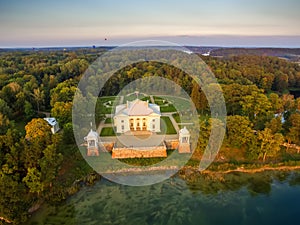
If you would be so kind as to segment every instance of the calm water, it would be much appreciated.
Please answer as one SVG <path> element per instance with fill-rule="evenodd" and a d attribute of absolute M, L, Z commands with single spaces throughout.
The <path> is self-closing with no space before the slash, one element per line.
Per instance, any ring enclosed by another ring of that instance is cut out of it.
<path fill-rule="evenodd" d="M 34 215 L 29 224 L 72 224 L 103 225 L 118 224 L 125 225 L 168 224 L 227 225 L 242 224 L 246 225 L 265 224 L 279 225 L 300 224 L 300 172 L 287 173 L 281 172 L 267 172 L 253 175 L 236 173 L 223 176 L 201 176 L 194 174 L 189 174 L 188 179 L 182 179 L 182 176 L 177 176 L 159 184 L 143 187 L 132 187 L 115 184 L 103 179 L 92 187 L 86 187 L 60 206 L 47 206 Z"/>

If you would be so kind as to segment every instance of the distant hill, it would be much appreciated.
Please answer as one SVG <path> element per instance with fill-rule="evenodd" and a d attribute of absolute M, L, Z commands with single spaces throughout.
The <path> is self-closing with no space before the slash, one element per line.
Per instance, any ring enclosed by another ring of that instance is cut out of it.
<path fill-rule="evenodd" d="M 210 53 L 211 56 L 219 56 L 226 57 L 236 55 L 248 55 L 267 56 L 273 56 L 277 57 L 284 58 L 291 61 L 300 61 L 300 48 L 292 48 L 294 49 L 288 48 L 219 48 L 217 49 L 213 49 Z"/>

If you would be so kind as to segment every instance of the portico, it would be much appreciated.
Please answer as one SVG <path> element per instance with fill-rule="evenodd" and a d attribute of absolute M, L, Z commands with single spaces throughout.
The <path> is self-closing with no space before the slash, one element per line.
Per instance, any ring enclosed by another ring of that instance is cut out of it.
<path fill-rule="evenodd" d="M 114 125 L 116 128 L 117 133 L 124 133 L 128 131 L 143 131 L 160 132 L 160 117 L 161 115 L 159 106 L 155 104 L 149 104 L 148 101 L 144 101 L 137 99 L 131 102 L 127 102 L 127 104 L 120 105 L 116 107 L 116 113 L 114 117 Z"/>

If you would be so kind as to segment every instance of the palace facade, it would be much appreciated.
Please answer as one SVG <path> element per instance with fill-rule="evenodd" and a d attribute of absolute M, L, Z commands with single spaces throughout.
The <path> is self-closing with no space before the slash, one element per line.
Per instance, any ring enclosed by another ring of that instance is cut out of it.
<path fill-rule="evenodd" d="M 144 101 L 137 99 L 131 102 L 127 101 L 127 104 L 117 105 L 115 114 L 113 118 L 117 133 L 124 133 L 130 131 L 141 131 L 160 132 L 160 120 L 161 114 L 159 105 L 149 103 L 148 101 Z"/>

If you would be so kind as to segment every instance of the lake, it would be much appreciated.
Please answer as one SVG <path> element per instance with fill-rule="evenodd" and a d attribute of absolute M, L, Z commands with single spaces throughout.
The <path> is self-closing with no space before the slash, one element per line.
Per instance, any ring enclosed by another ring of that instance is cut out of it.
<path fill-rule="evenodd" d="M 160 224 L 165 225 L 170 224 L 224 225 L 232 225 L 241 224 L 245 225 L 266 224 L 277 225 L 300 224 L 300 172 L 266 172 L 254 174 L 233 173 L 224 175 L 218 174 L 212 174 L 200 175 L 192 171 L 187 171 L 173 177 L 161 183 L 149 186 L 137 187 L 125 186 L 113 183 L 103 179 L 90 187 L 84 187 L 67 201 L 58 206 L 45 206 L 32 217 L 28 224 L 50 224 L 54 225 L 69 224 L 104 225 L 117 224 L 128 225 Z"/>

